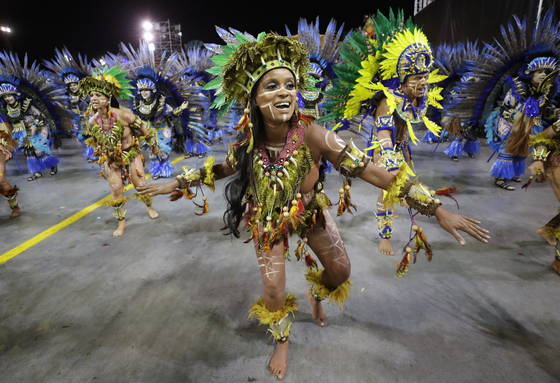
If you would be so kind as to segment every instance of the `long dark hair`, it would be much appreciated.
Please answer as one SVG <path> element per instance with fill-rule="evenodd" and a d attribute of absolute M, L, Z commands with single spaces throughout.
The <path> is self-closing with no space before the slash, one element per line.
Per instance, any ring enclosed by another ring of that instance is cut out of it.
<path fill-rule="evenodd" d="M 237 171 L 226 183 L 223 194 L 227 202 L 227 208 L 224 214 L 223 219 L 225 224 L 230 230 L 226 235 L 233 234 L 236 238 L 240 238 L 239 228 L 245 209 L 244 203 L 244 198 L 251 179 L 252 165 L 252 153 L 247 153 L 248 144 L 236 147 L 235 154 Z M 250 119 L 253 126 L 253 141 L 254 147 L 259 146 L 263 141 L 264 124 L 261 112 L 255 99 L 257 85 L 256 83 L 251 94 L 250 113 Z M 244 138 L 244 132 L 240 132 L 237 138 L 238 142 Z"/>

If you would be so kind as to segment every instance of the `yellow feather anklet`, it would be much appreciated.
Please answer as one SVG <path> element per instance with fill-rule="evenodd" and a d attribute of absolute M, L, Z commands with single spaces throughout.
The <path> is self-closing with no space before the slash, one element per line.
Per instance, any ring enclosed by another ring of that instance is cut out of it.
<path fill-rule="evenodd" d="M 147 195 L 143 195 L 138 193 L 134 193 L 133 196 L 135 198 L 140 202 L 141 202 L 147 206 L 151 206 L 153 202 L 153 197 Z"/>
<path fill-rule="evenodd" d="M 275 339 L 279 341 L 285 341 L 288 337 L 292 323 L 287 319 L 290 313 L 294 318 L 294 312 L 299 308 L 297 303 L 298 299 L 295 295 L 287 293 L 285 297 L 286 302 L 282 309 L 274 312 L 271 312 L 267 309 L 263 298 L 258 298 L 256 302 L 251 307 L 249 314 L 249 319 L 257 318 L 261 324 L 269 326 L 268 332 L 270 332 Z"/>
<path fill-rule="evenodd" d="M 305 278 L 312 286 L 311 291 L 315 299 L 318 300 L 329 299 L 329 304 L 335 303 L 343 309 L 343 303 L 347 300 L 352 289 L 352 283 L 350 278 L 341 285 L 334 289 L 334 290 L 322 284 L 321 276 L 322 276 L 323 269 L 316 270 L 308 268 Z"/>

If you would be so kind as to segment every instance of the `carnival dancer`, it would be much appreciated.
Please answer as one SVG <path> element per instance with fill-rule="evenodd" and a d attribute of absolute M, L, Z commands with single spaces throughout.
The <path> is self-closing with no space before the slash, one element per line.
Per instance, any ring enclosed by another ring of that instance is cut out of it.
<path fill-rule="evenodd" d="M 480 143 L 477 134 L 477 129 L 471 125 L 470 118 L 466 119 L 457 118 L 447 113 L 447 109 L 449 105 L 454 103 L 456 94 L 454 89 L 459 82 L 464 86 L 468 86 L 469 82 L 479 81 L 478 79 L 465 75 L 474 61 L 476 61 L 480 53 L 477 42 L 473 43 L 468 41 L 465 43 L 459 43 L 455 45 L 443 44 L 434 49 L 434 66 L 438 69 L 439 73 L 448 77 L 442 81 L 437 85 L 444 89 L 441 93 L 443 99 L 442 104 L 444 109 L 434 108 L 429 108 L 427 113 L 432 121 L 442 126 L 443 130 L 440 136 L 451 135 L 455 137 L 444 151 L 450 158 L 454 162 L 458 162 L 460 157 L 464 152 L 469 158 L 474 158 L 479 152 Z M 431 134 L 429 131 L 426 136 Z"/>
<path fill-rule="evenodd" d="M 189 107 L 185 112 L 187 122 L 183 127 L 184 139 L 182 151 L 186 152 L 185 159 L 196 155 L 202 159 L 210 150 L 210 146 L 215 139 L 219 139 L 226 131 L 234 131 L 233 126 L 228 128 L 220 125 L 217 119 L 217 112 L 210 107 L 215 96 L 215 90 L 205 90 L 203 87 L 215 77 L 206 71 L 215 65 L 211 60 L 212 52 L 204 47 L 198 48 L 188 48 L 187 51 L 182 50 L 178 57 L 177 63 L 180 69 L 183 73 L 182 80 L 184 85 L 183 90 L 183 98 L 188 101 Z"/>
<path fill-rule="evenodd" d="M 10 219 L 18 217 L 20 214 L 20 209 L 18 205 L 17 195 L 18 195 L 18 186 L 9 184 L 6 178 L 6 162 L 12 158 L 12 151 L 14 151 L 14 142 L 12 136 L 12 129 L 8 122 L 2 118 L 0 114 L 0 192 L 6 199 L 7 203 L 11 210 Z"/>
<path fill-rule="evenodd" d="M 38 69 L 39 65 L 33 62 L 30 67 L 22 66 L 17 56 L 12 53 L 0 53 L 0 59 L 6 70 L 0 73 L 0 112 L 13 128 L 13 137 L 17 151 L 24 152 L 27 158 L 28 170 L 31 175 L 27 181 L 32 181 L 42 177 L 43 170 L 50 169 L 50 175 L 56 175 L 58 160 L 51 155 L 49 144 L 54 132 L 70 131 L 77 121 L 77 115 L 67 110 L 68 98 L 65 92 L 64 86 L 48 76 Z"/>
<path fill-rule="evenodd" d="M 560 119 L 558 119 L 544 131 L 532 137 L 529 143 L 533 150 L 533 162 L 529 167 L 532 177 L 536 176 L 538 182 L 543 182 L 550 177 L 551 187 L 556 197 L 560 202 Z M 544 226 L 535 231 L 547 240 L 550 245 L 555 246 L 555 258 L 552 263 L 552 267 L 560 276 L 560 208 L 559 213 Z"/>
<path fill-rule="evenodd" d="M 506 44 L 487 44 L 471 69 L 465 75 L 479 80 L 458 85 L 455 98 L 457 102 L 445 111 L 456 117 L 470 119 L 472 126 L 485 122 L 488 142 L 497 158 L 490 170 L 491 176 L 495 178 L 495 185 L 510 192 L 516 188 L 507 181 L 521 182 L 520 176 L 525 172 L 525 159 L 529 154 L 529 141 L 531 136 L 543 131 L 542 119 L 556 115 L 556 108 L 550 103 L 558 89 L 557 80 L 557 61 L 560 56 L 560 51 L 556 43 L 559 31 L 558 22 L 554 18 L 553 11 L 548 11 L 532 33 L 526 31 L 526 21 L 514 17 L 515 22 L 502 29 L 502 37 Z"/>
<path fill-rule="evenodd" d="M 337 29 L 337 22 L 333 18 L 329 23 L 324 34 L 321 34 L 319 26 L 319 17 L 318 15 L 314 23 L 308 23 L 306 19 L 300 19 L 298 26 L 297 35 L 293 37 L 287 25 L 286 32 L 288 37 L 298 39 L 309 52 L 310 65 L 308 74 L 314 83 L 312 87 L 316 88 L 300 92 L 299 96 L 303 104 L 302 113 L 314 117 L 318 119 L 326 114 L 321 105 L 323 103 L 326 91 L 332 89 L 332 80 L 337 77 L 332 67 L 338 62 L 340 56 L 338 50 L 341 36 L 344 28 L 344 23 Z"/>
<path fill-rule="evenodd" d="M 131 198 L 123 196 L 125 183 L 132 182 L 136 188 L 145 185 L 144 160 L 140 152 L 139 142 L 143 140 L 150 146 L 155 156 L 159 151 L 157 140 L 145 127 L 139 117 L 129 112 L 118 109 L 111 109 L 110 104 L 112 98 L 129 99 L 132 95 L 130 91 L 131 87 L 124 71 L 120 67 L 105 68 L 96 70 L 93 75 L 80 80 L 79 85 L 81 91 L 89 95 L 92 107 L 97 111 L 89 120 L 89 131 L 92 136 L 87 143 L 95 148 L 94 155 L 99 157 L 97 163 L 103 167 L 101 175 L 108 180 L 111 189 L 112 199 L 107 205 L 114 207 L 114 215 L 118 222 L 118 228 L 114 231 L 113 236 L 121 236 L 126 228 L 125 213 L 125 203 Z M 146 205 L 150 218 L 157 218 L 158 214 L 152 207 L 153 198 L 135 193 L 133 196 Z"/>
<path fill-rule="evenodd" d="M 181 72 L 174 70 L 178 54 L 174 53 L 169 56 L 164 55 L 156 62 L 154 52 L 148 48 L 148 44 L 141 44 L 138 50 L 121 42 L 121 49 L 128 59 L 129 76 L 135 84 L 135 96 L 131 105 L 134 111 L 144 123 L 146 127 L 158 141 L 159 150 L 158 154 L 150 154 L 150 172 L 155 180 L 161 177 L 171 177 L 173 173 L 173 166 L 170 159 L 173 138 L 177 133 L 182 134 L 183 127 L 181 116 L 189 104 L 183 100 L 182 89 Z"/>
<path fill-rule="evenodd" d="M 424 34 L 408 20 L 404 22 L 402 11 L 395 17 L 391 10 L 389 19 L 379 13 L 374 19 L 376 40 L 371 40 L 362 34 L 354 33 L 346 37 L 346 41 L 340 48 L 341 58 L 347 61 L 333 68 L 340 73 L 339 78 L 329 96 L 325 109 L 332 112 L 320 121 L 330 118 L 340 118 L 347 120 L 359 114 L 375 116 L 375 129 L 371 132 L 378 137 L 370 136 L 374 148 L 379 148 L 379 155 L 376 164 L 395 174 L 400 168 L 409 169 L 412 160 L 409 139 L 413 142 L 417 141 L 412 125 L 422 123 L 437 136 L 442 129 L 426 117 L 427 106 L 442 108 L 439 103 L 441 88 L 434 87 L 430 90 L 430 85 L 446 78 L 437 74 L 437 70 L 430 73 L 433 57 L 428 41 Z M 383 190 L 377 200 L 377 218 L 380 241 L 379 249 L 382 254 L 393 255 L 394 251 L 390 241 L 392 234 L 393 211 L 384 205 Z M 359 57 L 367 57 L 364 61 Z"/>
<path fill-rule="evenodd" d="M 387 198 L 391 205 L 403 197 L 425 214 L 436 215 L 440 224 L 463 245 L 464 241 L 456 230 L 463 230 L 483 242 L 487 242 L 487 231 L 478 226 L 478 222 L 443 209 L 433 198 L 417 194 L 418 187 L 409 182 L 405 168 L 395 177 L 383 169 L 372 165 L 367 157 L 351 143 L 347 145 L 334 133 L 315 123 L 314 118 L 297 113 L 297 91 L 307 88 L 308 53 L 299 42 L 289 38 L 262 33 L 256 39 L 240 33 L 236 36 L 237 44 L 230 43 L 213 59 L 221 69 L 221 76 L 213 84 L 221 90 L 214 106 L 225 109 L 235 99 L 249 101 L 237 128 L 240 134 L 236 143 L 232 145 L 224 163 L 215 165 L 213 156 L 207 160 L 202 170 L 188 169 L 174 181 L 164 184 L 150 184 L 138 189 L 147 195 L 168 194 L 177 189 L 172 197 L 194 197 L 193 188 L 198 188 L 203 184 L 213 189 L 215 180 L 231 176 L 225 187 L 225 195 L 229 205 L 223 219 L 235 237 L 239 237 L 239 224 L 246 222 L 247 230 L 251 232 L 263 283 L 264 297 L 258 299 L 250 310 L 250 317 L 257 317 L 261 324 L 267 325 L 278 346 L 268 366 L 278 379 L 283 379 L 287 371 L 288 340 L 292 323 L 289 317 L 298 307 L 296 295 L 285 293 L 286 276 L 285 261 L 289 255 L 288 236 L 300 235 L 296 257 L 304 259 L 308 267 L 306 277 L 311 286 L 306 292 L 306 296 L 313 308 L 313 317 L 320 326 L 326 325 L 326 317 L 321 304 L 323 298 L 342 306 L 351 289 L 350 262 L 337 228 L 329 211 L 330 202 L 322 189 L 320 164 L 323 156 L 346 177 L 359 177 L 367 182 L 388 190 Z M 350 186 L 341 189 L 341 198 L 350 204 Z M 311 248 L 324 268 L 319 268 L 307 247 Z M 203 213 L 209 209 L 204 197 Z"/>
<path fill-rule="evenodd" d="M 88 95 L 82 94 L 79 90 L 78 84 L 81 79 L 91 75 L 92 71 L 92 67 L 87 61 L 87 57 L 83 57 L 78 53 L 78 61 L 76 61 L 66 47 L 61 51 L 56 49 L 56 56 L 54 60 L 50 61 L 44 60 L 44 65 L 51 71 L 66 85 L 70 110 L 79 116 L 80 121 L 75 127 L 75 133 L 80 143 L 85 144 L 85 142 L 90 136 L 87 129 L 90 111 L 88 113 L 89 107 L 89 99 Z M 84 156 L 88 162 L 94 162 L 98 160 L 93 154 L 93 147 L 86 145 Z"/>

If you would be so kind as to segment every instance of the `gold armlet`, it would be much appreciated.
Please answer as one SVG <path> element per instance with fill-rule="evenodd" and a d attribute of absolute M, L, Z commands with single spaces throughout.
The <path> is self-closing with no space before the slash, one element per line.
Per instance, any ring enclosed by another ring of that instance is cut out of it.
<path fill-rule="evenodd" d="M 357 177 L 366 167 L 370 160 L 371 159 L 367 156 L 360 150 L 356 147 L 351 139 L 349 143 L 339 154 L 333 166 L 336 169 L 343 175 L 347 177 Z"/>
<path fill-rule="evenodd" d="M 139 137 L 141 141 L 143 140 L 147 145 L 151 147 L 159 145 L 156 137 L 154 136 L 153 131 L 149 131 L 147 135 Z"/>
<path fill-rule="evenodd" d="M 541 145 L 534 148 L 533 149 L 533 162 L 536 161 L 540 161 L 545 162 L 547 158 L 550 153 L 550 151 L 548 151 L 547 147 L 543 145 Z"/>
<path fill-rule="evenodd" d="M 435 198 L 435 191 L 428 191 L 425 185 L 421 184 L 417 179 L 415 182 L 408 181 L 403 188 L 400 197 L 405 200 L 410 207 L 416 210 L 420 213 L 429 217 L 433 216 L 438 207 L 440 207 L 441 203 L 439 199 Z"/>

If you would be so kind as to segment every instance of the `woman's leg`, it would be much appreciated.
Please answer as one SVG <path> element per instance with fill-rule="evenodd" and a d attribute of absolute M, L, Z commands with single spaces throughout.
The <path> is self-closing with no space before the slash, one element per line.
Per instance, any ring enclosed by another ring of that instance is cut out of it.
<path fill-rule="evenodd" d="M 133 184 L 136 188 L 139 186 L 143 186 L 146 184 L 143 163 L 140 155 L 138 155 L 133 161 L 130 165 L 130 173 Z M 151 218 L 154 219 L 158 217 L 158 213 L 152 208 L 153 197 L 148 196 L 135 193 L 133 196 L 139 201 L 145 204 L 148 212 Z"/>
<path fill-rule="evenodd" d="M 7 200 L 7 204 L 12 210 L 11 214 L 9 218 L 11 219 L 20 216 L 20 209 L 18 205 L 17 196 L 18 187 L 12 187 L 7 181 L 5 176 L 6 172 L 6 156 L 0 151 L 0 193 L 4 195 Z"/>
<path fill-rule="evenodd" d="M 288 315 L 297 309 L 297 298 L 292 295 L 285 295 L 285 289 L 286 279 L 284 250 L 281 244 L 274 246 L 271 251 L 265 251 L 259 245 L 259 241 L 255 239 L 255 247 L 263 285 L 263 298 L 259 298 L 255 304 L 251 307 L 250 317 L 256 316 L 259 320 L 261 324 L 265 324 L 270 326 L 268 331 L 272 333 L 274 337 L 278 342 L 273 356 L 270 362 L 269 367 L 274 375 L 279 379 L 283 379 L 287 369 L 287 361 L 289 345 L 288 338 L 291 325 Z"/>
<path fill-rule="evenodd" d="M 124 193 L 124 186 L 122 178 L 122 169 L 115 165 L 109 165 L 105 164 L 104 169 L 105 174 L 110 186 L 112 199 L 112 201 L 106 204 L 114 208 L 114 215 L 118 222 L 118 227 L 112 235 L 121 237 L 126 227 L 125 215 L 127 211 L 124 209 L 125 203 L 131 198 L 124 198 L 123 191 Z"/>
<path fill-rule="evenodd" d="M 318 222 L 314 229 L 309 232 L 307 236 L 307 243 L 311 249 L 316 255 L 323 266 L 323 270 L 314 271 L 308 268 L 307 280 L 313 284 L 312 288 L 307 291 L 306 295 L 313 308 L 313 315 L 316 322 L 321 326 L 326 325 L 326 318 L 321 304 L 321 300 L 328 297 L 331 303 L 334 302 L 341 306 L 346 299 L 351 288 L 351 283 L 349 279 L 351 268 L 349 259 L 338 229 L 329 211 L 324 209 L 323 216 L 320 220 L 324 220 L 325 228 L 323 228 L 323 222 Z"/>
<path fill-rule="evenodd" d="M 394 251 L 391 244 L 390 239 L 392 236 L 392 230 L 393 214 L 392 210 L 386 210 L 384 206 L 383 199 L 383 189 L 380 193 L 377 200 L 377 212 L 376 219 L 378 223 L 378 228 L 380 240 L 379 247 L 380 252 L 387 255 L 394 255 Z"/>
<path fill-rule="evenodd" d="M 551 234 L 550 229 L 555 230 L 560 230 L 560 209 L 559 214 L 554 218 L 544 227 L 537 229 L 538 234 L 546 238 L 551 245 L 556 245 L 555 254 L 555 258 L 552 263 L 552 267 L 560 274 L 560 250 L 557 239 Z M 559 202 L 560 200 L 560 157 L 553 155 L 550 161 L 551 165 L 549 169 L 547 169 L 550 177 L 550 183 L 553 191 Z"/>

